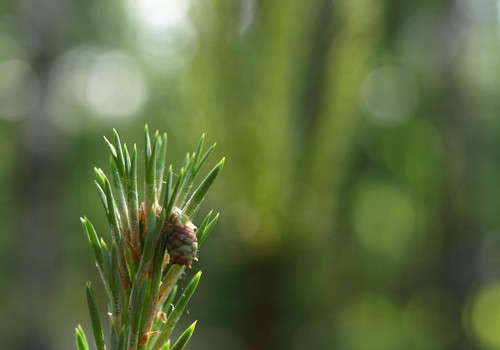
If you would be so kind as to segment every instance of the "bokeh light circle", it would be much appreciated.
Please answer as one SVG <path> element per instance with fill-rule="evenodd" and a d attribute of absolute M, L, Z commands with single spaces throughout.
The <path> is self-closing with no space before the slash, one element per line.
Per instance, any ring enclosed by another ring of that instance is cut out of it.
<path fill-rule="evenodd" d="M 492 349 L 500 349 L 500 281 L 496 281 L 485 286 L 478 292 L 473 300 L 470 312 L 470 326 L 476 338 L 484 345 Z"/>
<path fill-rule="evenodd" d="M 409 248 L 415 237 L 415 225 L 416 219 L 415 206 L 411 198 L 401 189 L 389 183 L 385 183 L 369 180 L 364 183 L 360 188 L 355 198 L 354 207 L 354 227 L 356 236 L 362 245 L 369 249 L 382 254 L 392 259 L 401 261 L 407 257 Z"/>
<path fill-rule="evenodd" d="M 51 71 L 50 83 L 48 91 L 48 107 L 50 111 L 50 116 L 56 125 L 62 129 L 75 132 L 87 126 L 89 118 L 102 122 L 132 119 L 138 114 L 149 98 L 149 91 L 147 82 L 140 65 L 131 53 L 123 50 L 104 49 L 88 46 L 80 46 L 67 51 L 58 60 Z"/>
<path fill-rule="evenodd" d="M 392 65 L 387 65 L 375 69 L 366 76 L 361 89 L 361 104 L 368 114 L 370 118 L 379 124 L 386 126 L 391 126 L 400 124 L 410 118 L 415 112 L 418 106 L 420 97 L 418 87 L 416 81 L 410 73 L 400 67 Z"/>
<path fill-rule="evenodd" d="M 100 55 L 96 58 L 90 68 L 86 89 L 86 97 L 88 105 L 95 114 L 108 117 L 126 117 L 134 115 L 141 108 L 145 101 L 148 94 L 145 80 L 142 73 L 132 59 L 128 55 L 118 52 L 111 52 Z"/>

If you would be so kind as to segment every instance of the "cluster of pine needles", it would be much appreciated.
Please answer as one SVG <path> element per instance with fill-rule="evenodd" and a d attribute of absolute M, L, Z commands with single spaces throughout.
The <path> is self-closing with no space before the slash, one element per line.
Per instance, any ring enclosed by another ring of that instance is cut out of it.
<path fill-rule="evenodd" d="M 113 142 L 105 139 L 111 154 L 111 182 L 100 168 L 95 168 L 95 183 L 109 223 L 112 241 L 109 247 L 98 235 L 88 218 L 82 217 L 81 221 L 93 251 L 97 267 L 104 285 L 111 328 L 110 333 L 110 350 L 179 350 L 185 347 L 194 331 L 196 322 L 190 325 L 171 347 L 171 334 L 199 283 L 201 272 L 196 273 L 179 297 L 177 284 L 185 269 L 190 267 L 197 258 L 199 249 L 216 224 L 219 214 L 213 216 L 211 210 L 197 228 L 191 220 L 224 166 L 224 157 L 196 187 L 196 181 L 202 167 L 214 149 L 215 144 L 203 152 L 204 134 L 201 138 L 195 151 L 187 154 L 178 174 L 174 174 L 172 166 L 166 167 L 167 135 L 156 132 L 151 139 L 146 125 L 145 135 L 143 196 L 139 196 L 137 169 L 138 165 L 138 153 L 135 143 L 130 153 L 126 144 L 122 144 L 118 133 L 114 129 Z M 96 350 L 106 350 L 106 343 L 92 286 L 88 281 L 87 286 L 87 298 Z M 79 325 L 76 330 L 76 341 L 78 350 L 90 350 L 83 328 Z"/>

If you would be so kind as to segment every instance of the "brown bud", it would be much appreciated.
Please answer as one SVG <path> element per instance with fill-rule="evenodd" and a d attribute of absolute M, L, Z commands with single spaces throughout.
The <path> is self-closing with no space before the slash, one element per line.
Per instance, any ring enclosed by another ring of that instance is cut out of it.
<path fill-rule="evenodd" d="M 198 243 L 195 231 L 198 228 L 191 222 L 189 217 L 182 212 L 179 208 L 175 208 L 169 221 L 169 225 L 170 231 L 167 240 L 167 250 L 170 257 L 170 262 L 173 264 L 183 265 L 191 267 L 193 260 L 196 260 L 198 249 Z"/>

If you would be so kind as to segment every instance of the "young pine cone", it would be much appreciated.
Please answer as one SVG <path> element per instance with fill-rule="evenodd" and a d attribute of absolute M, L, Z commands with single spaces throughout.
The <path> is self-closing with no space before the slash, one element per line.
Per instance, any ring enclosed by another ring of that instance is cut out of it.
<path fill-rule="evenodd" d="M 170 257 L 170 263 L 173 264 L 183 265 L 191 267 L 193 260 L 197 260 L 198 247 L 198 243 L 195 231 L 198 228 L 191 222 L 189 217 L 183 213 L 179 208 L 174 208 L 169 224 L 170 231 L 167 240 L 167 250 Z"/>

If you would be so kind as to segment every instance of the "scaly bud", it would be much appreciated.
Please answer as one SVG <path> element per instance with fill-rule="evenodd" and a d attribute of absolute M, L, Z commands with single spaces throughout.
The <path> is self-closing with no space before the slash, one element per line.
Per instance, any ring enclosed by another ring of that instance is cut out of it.
<path fill-rule="evenodd" d="M 198 247 L 198 243 L 195 231 L 198 228 L 191 222 L 189 217 L 180 210 L 179 208 L 175 207 L 169 221 L 169 235 L 167 239 L 167 250 L 170 257 L 170 263 L 191 267 L 193 260 L 197 260 Z"/>

